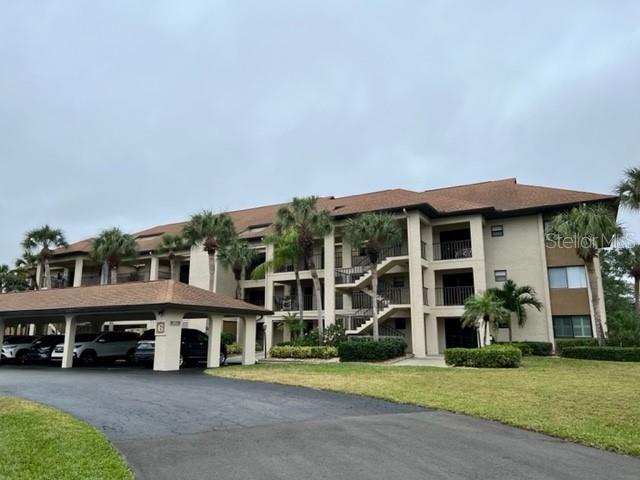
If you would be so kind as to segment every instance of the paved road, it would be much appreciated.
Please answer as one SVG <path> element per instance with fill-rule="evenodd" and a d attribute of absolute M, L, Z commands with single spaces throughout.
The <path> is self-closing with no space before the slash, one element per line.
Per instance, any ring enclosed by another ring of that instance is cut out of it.
<path fill-rule="evenodd" d="M 292 387 L 262 384 L 209 377 L 194 369 L 175 373 L 162 373 L 128 368 L 62 369 L 41 367 L 12 367 L 2 365 L 0 369 L 0 394 L 11 394 L 54 405 L 101 428 L 132 465 L 139 479 L 329 479 L 485 479 L 498 478 L 521 479 L 638 479 L 640 460 L 573 444 L 491 422 L 442 412 L 430 411 L 359 397 Z"/>

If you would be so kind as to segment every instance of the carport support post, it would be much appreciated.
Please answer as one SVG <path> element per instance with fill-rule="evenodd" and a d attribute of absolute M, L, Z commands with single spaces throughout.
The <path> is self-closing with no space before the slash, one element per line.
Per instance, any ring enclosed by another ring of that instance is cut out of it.
<path fill-rule="evenodd" d="M 164 310 L 166 311 L 156 313 L 155 338 L 154 371 L 175 371 L 179 370 L 180 364 L 181 333 L 184 312 L 173 310 Z"/>
<path fill-rule="evenodd" d="M 242 355 L 242 365 L 251 365 L 255 364 L 256 357 L 255 356 L 256 330 L 256 318 L 247 319 L 246 317 L 240 317 L 241 321 L 244 325 L 243 332 Z"/>
<path fill-rule="evenodd" d="M 0 317 L 0 346 L 2 345 L 4 340 L 5 322 L 4 318 Z M 1 363 L 1 359 L 0 361 Z"/>
<path fill-rule="evenodd" d="M 65 332 L 62 362 L 61 368 L 71 368 L 73 365 L 73 358 L 75 339 L 76 330 L 76 326 L 77 322 L 75 317 L 71 315 L 65 315 Z"/>
<path fill-rule="evenodd" d="M 220 366 L 220 361 L 221 339 L 223 323 L 223 316 L 208 315 L 208 332 L 209 336 L 207 358 L 207 368 L 215 368 Z"/>

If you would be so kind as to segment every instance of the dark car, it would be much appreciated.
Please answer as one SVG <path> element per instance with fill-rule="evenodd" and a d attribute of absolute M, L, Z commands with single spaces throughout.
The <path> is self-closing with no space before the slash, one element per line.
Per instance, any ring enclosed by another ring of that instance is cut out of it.
<path fill-rule="evenodd" d="M 200 361 L 207 360 L 208 336 L 199 330 L 183 328 L 181 332 L 180 366 L 196 365 Z M 153 367 L 155 347 L 155 330 L 151 329 L 144 332 L 139 338 L 134 354 L 134 362 L 148 367 Z"/>
<path fill-rule="evenodd" d="M 41 337 L 32 344 L 24 359 L 24 363 L 40 363 L 49 362 L 51 359 L 51 355 L 56 345 L 64 341 L 64 335 L 46 335 Z"/>

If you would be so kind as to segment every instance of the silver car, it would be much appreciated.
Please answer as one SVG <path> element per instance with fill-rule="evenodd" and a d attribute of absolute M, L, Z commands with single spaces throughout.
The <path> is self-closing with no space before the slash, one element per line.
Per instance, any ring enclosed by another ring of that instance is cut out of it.
<path fill-rule="evenodd" d="M 40 336 L 18 335 L 6 337 L 1 348 L 1 359 L 7 361 L 15 361 L 23 364 L 25 358 L 31 347 L 33 342 L 39 339 Z"/>
<path fill-rule="evenodd" d="M 76 335 L 75 340 L 73 355 L 74 360 L 79 360 L 85 365 L 92 365 L 101 360 L 109 360 L 126 359 L 131 361 L 137 344 L 138 334 L 130 332 L 106 332 L 102 333 L 84 333 Z M 51 356 L 51 361 L 62 361 L 64 345 L 62 343 L 56 346 Z"/>

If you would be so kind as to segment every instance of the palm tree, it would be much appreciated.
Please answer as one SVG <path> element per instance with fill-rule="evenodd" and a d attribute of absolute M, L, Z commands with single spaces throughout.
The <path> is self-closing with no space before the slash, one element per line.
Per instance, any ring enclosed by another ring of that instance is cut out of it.
<path fill-rule="evenodd" d="M 323 318 L 321 285 L 317 272 L 314 257 L 314 240 L 318 237 L 322 238 L 332 231 L 333 226 L 329 212 L 325 210 L 318 210 L 316 205 L 318 197 L 313 196 L 302 198 L 294 198 L 289 205 L 278 210 L 275 226 L 276 234 L 292 230 L 296 232 L 299 249 L 302 258 L 312 277 L 317 307 L 318 332 L 321 340 L 323 336 Z M 302 303 L 303 298 L 299 295 L 298 302 Z"/>
<path fill-rule="evenodd" d="M 27 290 L 29 287 L 29 279 L 26 271 L 17 268 L 12 270 L 8 265 L 2 264 L 4 265 L 0 265 L 0 293 L 6 293 Z"/>
<path fill-rule="evenodd" d="M 31 289 L 36 290 L 38 289 L 37 274 L 37 267 L 39 263 L 38 256 L 37 254 L 33 254 L 30 250 L 25 250 L 20 258 L 15 261 L 16 270 L 20 272 L 24 272 L 24 276 L 28 278 L 28 282 Z"/>
<path fill-rule="evenodd" d="M 32 253 L 37 250 L 38 259 L 40 264 L 44 271 L 44 277 L 42 280 L 42 288 L 49 288 L 51 279 L 49 261 L 53 254 L 53 249 L 66 246 L 68 245 L 62 230 L 51 228 L 48 224 L 38 228 L 27 232 L 22 242 L 23 249 Z M 36 284 L 40 287 L 40 279 L 36 279 Z"/>
<path fill-rule="evenodd" d="M 304 306 L 302 299 L 302 286 L 300 276 L 300 268 L 302 256 L 300 249 L 296 231 L 292 229 L 268 236 L 263 240 L 267 244 L 271 244 L 274 246 L 273 253 L 273 259 L 265 262 L 257 266 L 250 275 L 254 279 L 260 279 L 265 277 L 267 271 L 274 271 L 283 266 L 289 264 L 293 265 L 298 302 L 298 310 L 299 318 L 303 319 Z"/>
<path fill-rule="evenodd" d="M 530 306 L 536 308 L 539 312 L 542 308 L 542 304 L 536 297 L 536 293 L 534 288 L 530 286 L 518 286 L 513 280 L 507 279 L 501 288 L 490 289 L 490 292 L 494 294 L 496 298 L 502 301 L 505 309 L 510 312 L 508 321 L 509 333 L 509 341 L 513 341 L 512 334 L 512 328 L 511 318 L 514 313 L 521 328 L 525 325 L 527 318 L 527 312 L 525 307 Z"/>
<path fill-rule="evenodd" d="M 170 268 L 170 276 L 172 280 L 178 280 L 178 270 L 176 267 L 176 262 L 177 252 L 187 249 L 188 247 L 183 237 L 179 235 L 175 235 L 167 233 L 162 236 L 159 245 L 156 250 L 159 253 L 166 253 L 169 260 Z"/>
<path fill-rule="evenodd" d="M 237 236 L 233 222 L 230 216 L 226 213 L 216 214 L 209 210 L 205 210 L 197 214 L 192 215 L 190 221 L 184 226 L 183 235 L 187 243 L 190 247 L 197 246 L 202 246 L 208 255 L 209 261 L 210 291 L 214 291 L 215 271 L 215 255 L 218 250 L 225 247 L 237 238 Z"/>
<path fill-rule="evenodd" d="M 373 325 L 373 337 L 375 341 L 379 341 L 378 306 L 378 275 L 377 268 L 383 248 L 389 244 L 400 241 L 401 231 L 396 221 L 391 214 L 383 213 L 366 213 L 348 220 L 344 229 L 344 235 L 354 248 L 364 248 L 371 264 L 371 290 L 365 292 L 372 297 Z"/>
<path fill-rule="evenodd" d="M 244 270 L 250 266 L 256 257 L 255 249 L 254 251 L 245 240 L 236 239 L 221 249 L 219 253 L 220 262 L 224 267 L 232 270 L 236 281 L 236 299 L 240 299 L 244 300 L 244 291 L 240 285 L 241 277 Z"/>
<path fill-rule="evenodd" d="M 466 299 L 464 306 L 464 312 L 461 320 L 464 327 L 473 326 L 477 328 L 479 343 L 480 347 L 489 344 L 489 333 L 490 327 L 494 329 L 501 323 L 508 320 L 510 315 L 506 309 L 502 300 L 498 299 L 493 292 L 488 291 L 482 294 L 476 294 Z"/>
<path fill-rule="evenodd" d="M 640 167 L 633 167 L 625 170 L 623 180 L 617 185 L 616 190 L 620 198 L 620 204 L 632 210 L 640 210 Z"/>
<path fill-rule="evenodd" d="M 617 264 L 621 266 L 624 271 L 622 273 L 631 276 L 634 280 L 634 304 L 636 311 L 640 312 L 640 244 L 635 244 L 628 247 L 621 248 L 617 250 L 612 250 L 610 253 L 614 258 Z"/>
<path fill-rule="evenodd" d="M 118 228 L 113 228 L 102 231 L 93 242 L 91 256 L 95 261 L 101 264 L 106 265 L 111 277 L 110 284 L 116 284 L 118 281 L 118 269 L 123 261 L 134 258 L 138 255 L 136 240 L 130 235 L 123 232 Z"/>
<path fill-rule="evenodd" d="M 576 244 L 576 253 L 585 263 L 591 294 L 592 310 L 594 314 L 594 320 L 599 345 L 603 346 L 605 341 L 602 319 L 599 307 L 601 294 L 598 284 L 598 273 L 595 266 L 595 260 L 598 255 L 599 250 L 610 245 L 612 241 L 622 236 L 623 232 L 622 227 L 617 223 L 615 215 L 609 207 L 601 203 L 596 204 L 584 204 L 562 213 L 556 215 L 549 226 L 549 235 L 552 239 L 559 240 L 564 243 L 569 240 Z"/>

